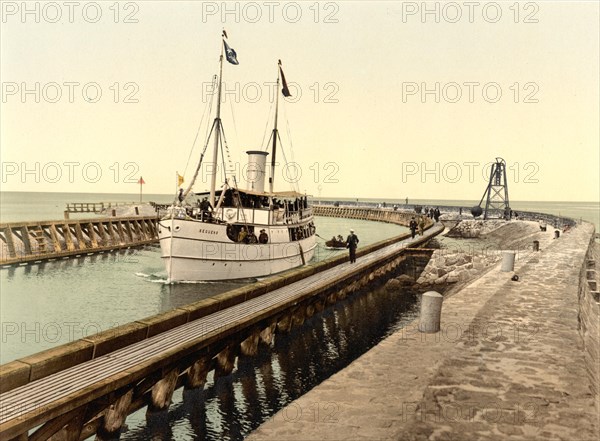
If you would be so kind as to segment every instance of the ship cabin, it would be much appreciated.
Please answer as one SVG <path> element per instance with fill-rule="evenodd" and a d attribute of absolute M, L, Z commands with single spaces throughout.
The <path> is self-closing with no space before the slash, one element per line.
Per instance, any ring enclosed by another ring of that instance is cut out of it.
<path fill-rule="evenodd" d="M 174 217 L 191 219 L 206 223 L 227 224 L 227 235 L 233 242 L 259 243 L 261 230 L 279 226 L 286 226 L 289 232 L 289 240 L 293 242 L 314 235 L 316 230 L 312 218 L 312 209 L 309 205 L 307 196 L 296 192 L 281 192 L 269 193 L 229 188 L 224 191 L 217 191 L 215 195 L 217 201 L 215 209 L 209 202 L 209 193 L 194 193 L 194 203 L 179 207 Z"/>

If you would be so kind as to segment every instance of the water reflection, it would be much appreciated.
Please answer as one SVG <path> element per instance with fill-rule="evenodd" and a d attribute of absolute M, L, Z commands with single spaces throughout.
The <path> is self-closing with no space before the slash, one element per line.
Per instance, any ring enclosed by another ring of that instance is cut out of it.
<path fill-rule="evenodd" d="M 417 310 L 416 296 L 407 292 L 390 292 L 381 288 L 353 295 L 306 320 L 302 326 L 295 327 L 287 334 L 277 333 L 270 349 L 262 347 L 257 357 L 239 357 L 233 374 L 215 381 L 210 373 L 205 389 L 201 391 L 177 391 L 170 412 L 152 416 L 147 425 L 144 409 L 129 417 L 127 421 L 129 429 L 120 436 L 124 440 L 241 440 L 262 423 L 282 408 L 352 362 L 388 335 L 413 319 Z"/>

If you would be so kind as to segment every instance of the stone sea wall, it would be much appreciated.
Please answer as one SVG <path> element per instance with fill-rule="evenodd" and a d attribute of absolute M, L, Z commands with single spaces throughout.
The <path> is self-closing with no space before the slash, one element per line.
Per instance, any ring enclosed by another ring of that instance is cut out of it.
<path fill-rule="evenodd" d="M 597 398 L 596 403 L 598 413 L 600 416 L 600 299 L 598 289 L 600 280 L 598 271 L 599 267 L 600 249 L 600 245 L 592 242 L 589 249 L 585 264 L 580 273 L 579 288 L 579 331 L 583 341 L 585 356 L 586 367 L 590 376 L 593 390 Z"/>

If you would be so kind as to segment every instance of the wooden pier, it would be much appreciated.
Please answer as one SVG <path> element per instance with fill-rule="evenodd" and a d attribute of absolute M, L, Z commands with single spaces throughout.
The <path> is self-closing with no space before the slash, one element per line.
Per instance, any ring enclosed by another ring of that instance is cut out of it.
<path fill-rule="evenodd" d="M 157 242 L 157 217 L 111 217 L 109 218 L 31 222 L 25 222 L 0 224 L 0 265 L 10 265 L 56 259 L 71 256 L 143 245 Z"/>
<path fill-rule="evenodd" d="M 65 213 L 89 213 L 102 214 L 107 212 L 111 209 L 120 206 L 125 206 L 136 205 L 136 202 L 77 202 L 73 203 L 68 203 L 66 206 Z"/>
<path fill-rule="evenodd" d="M 301 268 L 143 320 L 135 322 L 65 345 L 0 366 L 0 438 L 8 440 L 82 440 L 96 433 L 99 440 L 108 439 L 117 435 L 128 414 L 148 405 L 149 413 L 168 409 L 175 388 L 199 389 L 203 387 L 208 373 L 214 370 L 216 377 L 232 373 L 237 355 L 252 356 L 271 342 L 276 333 L 289 332 L 292 327 L 301 325 L 304 320 L 376 280 L 396 271 L 406 258 L 408 247 L 417 247 L 441 232 L 443 227 L 429 224 L 424 236 L 411 239 L 409 233 L 359 249 L 357 263 L 350 264 L 346 255 L 307 265 Z"/>

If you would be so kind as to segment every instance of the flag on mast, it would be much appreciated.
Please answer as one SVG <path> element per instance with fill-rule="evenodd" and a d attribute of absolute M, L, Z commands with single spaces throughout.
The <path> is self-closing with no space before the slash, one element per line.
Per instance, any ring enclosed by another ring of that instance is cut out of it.
<path fill-rule="evenodd" d="M 228 37 L 226 32 L 223 28 L 222 34 L 225 51 L 226 58 L 229 63 L 236 65 L 240 64 L 239 63 L 237 59 L 237 54 L 235 50 L 230 47 L 227 43 L 225 39 L 229 38 Z"/>
<path fill-rule="evenodd" d="M 177 171 L 177 178 L 178 186 L 181 186 L 182 185 L 184 181 L 184 177 L 180 175 L 179 174 Z"/>
<path fill-rule="evenodd" d="M 282 66 L 281 60 L 279 60 L 279 67 L 281 75 L 282 83 L 282 93 L 284 97 L 289 97 L 291 96 L 282 68 L 281 64 Z"/>

